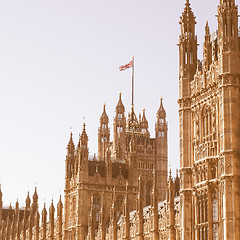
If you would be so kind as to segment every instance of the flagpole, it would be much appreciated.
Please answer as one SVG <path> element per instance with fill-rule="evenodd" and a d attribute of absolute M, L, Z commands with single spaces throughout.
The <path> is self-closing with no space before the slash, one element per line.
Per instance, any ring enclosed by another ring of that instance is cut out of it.
<path fill-rule="evenodd" d="M 134 105 L 134 56 L 132 60 L 133 61 L 132 70 L 132 108 Z"/>

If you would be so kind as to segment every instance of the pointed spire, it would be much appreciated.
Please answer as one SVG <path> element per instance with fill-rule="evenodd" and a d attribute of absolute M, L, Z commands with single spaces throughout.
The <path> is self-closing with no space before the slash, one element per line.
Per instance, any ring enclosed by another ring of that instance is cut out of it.
<path fill-rule="evenodd" d="M 145 111 L 145 107 L 143 110 L 143 114 L 141 119 L 140 120 L 140 124 L 142 132 L 143 133 L 148 133 L 148 122 L 146 118 Z"/>
<path fill-rule="evenodd" d="M 127 122 L 128 122 L 127 126 L 127 130 L 131 132 L 139 132 L 140 130 L 140 125 L 137 118 L 135 113 L 134 110 L 134 105 L 132 105 L 131 108 L 131 110 L 129 114 L 128 113 L 128 118 Z"/>
<path fill-rule="evenodd" d="M 61 198 L 61 194 L 60 193 L 59 201 L 57 206 L 58 210 L 58 214 L 62 213 L 60 212 L 63 208 L 63 206 Z"/>
<path fill-rule="evenodd" d="M 75 149 L 75 146 L 73 140 L 73 135 L 71 130 L 70 137 L 67 147 L 68 151 L 68 153 L 74 153 Z"/>
<path fill-rule="evenodd" d="M 86 131 L 86 125 L 84 121 L 82 133 L 80 137 L 81 143 L 82 144 L 80 144 L 82 148 L 87 149 L 88 137 Z"/>
<path fill-rule="evenodd" d="M 122 96 L 121 98 L 122 94 L 120 91 L 119 95 L 119 99 L 116 107 L 123 107 L 124 109 L 124 107 L 122 100 Z"/>
<path fill-rule="evenodd" d="M 36 203 L 38 202 L 38 196 L 37 192 L 37 188 L 35 185 L 35 191 L 33 197 L 33 202 Z"/>
<path fill-rule="evenodd" d="M 15 205 L 15 209 L 18 210 L 19 209 L 19 205 L 18 198 Z"/>
<path fill-rule="evenodd" d="M 185 7 L 182 15 L 181 20 L 186 21 L 194 21 L 195 23 L 195 17 L 192 10 L 189 0 L 186 0 Z"/>
<path fill-rule="evenodd" d="M 160 101 L 160 106 L 157 112 L 157 118 L 159 119 L 160 118 L 165 119 L 166 116 L 166 112 L 163 105 L 163 99 L 161 96 Z"/>
<path fill-rule="evenodd" d="M 86 125 L 84 121 L 83 128 L 82 132 L 81 137 L 87 137 L 86 129 Z"/>
<path fill-rule="evenodd" d="M 206 22 L 205 31 L 205 35 L 210 35 L 210 30 L 208 22 L 208 19 Z"/>
<path fill-rule="evenodd" d="M 25 203 L 26 203 L 26 208 L 30 208 L 31 200 L 30 201 L 29 190 L 28 193 Z"/>
<path fill-rule="evenodd" d="M 103 111 L 101 116 L 100 119 L 100 123 L 108 123 L 109 119 L 108 120 L 108 116 L 106 112 L 106 104 L 104 103 L 103 107 Z"/>

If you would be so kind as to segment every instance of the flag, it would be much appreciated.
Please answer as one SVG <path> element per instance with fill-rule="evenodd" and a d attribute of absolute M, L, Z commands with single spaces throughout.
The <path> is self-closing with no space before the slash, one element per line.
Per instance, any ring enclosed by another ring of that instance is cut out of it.
<path fill-rule="evenodd" d="M 129 68 L 133 67 L 133 60 L 131 60 L 128 64 L 120 66 L 119 69 L 119 71 L 123 71 Z"/>

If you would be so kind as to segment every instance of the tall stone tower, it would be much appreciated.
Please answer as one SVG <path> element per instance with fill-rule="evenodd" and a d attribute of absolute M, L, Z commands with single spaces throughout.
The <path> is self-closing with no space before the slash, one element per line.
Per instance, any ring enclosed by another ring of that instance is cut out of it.
<path fill-rule="evenodd" d="M 108 234 L 106 231 L 106 224 L 109 223 L 109 234 L 115 239 L 117 239 L 117 224 L 122 214 L 125 214 L 124 223 L 127 237 L 130 226 L 127 217 L 131 211 L 135 209 L 139 206 L 139 220 L 142 224 L 139 227 L 139 236 L 143 238 L 143 219 L 142 215 L 143 207 L 151 204 L 153 181 L 158 188 L 154 193 L 154 199 L 164 200 L 166 195 L 167 177 L 167 162 L 168 156 L 167 137 L 168 129 L 166 117 L 166 112 L 164 108 L 162 98 L 157 114 L 157 118 L 155 126 L 155 138 L 151 138 L 148 128 L 148 123 L 145 108 L 142 114 L 137 118 L 132 105 L 127 120 L 125 116 L 125 108 L 120 94 L 115 110 L 115 115 L 113 125 L 113 142 L 110 141 L 110 135 L 109 120 L 105 104 L 100 119 L 100 125 L 98 129 L 98 155 L 93 157 L 89 157 L 88 142 L 85 123 L 76 148 L 73 141 L 72 132 L 67 147 L 65 183 L 64 230 L 63 236 L 65 240 L 70 239 L 95 239 L 96 236 L 103 238 Z M 155 210 L 154 221 L 156 225 L 157 208 L 155 203 Z M 138 180 L 141 175 L 141 190 L 139 193 L 139 182 Z M 156 237 L 158 233 L 155 226 L 154 230 Z M 127 186 L 127 198 L 126 195 L 126 184 Z"/>
<path fill-rule="evenodd" d="M 180 173 L 182 181 L 181 182 L 181 187 L 182 215 L 182 239 L 187 240 L 191 239 L 192 235 L 192 227 L 191 223 L 193 218 L 192 213 L 192 170 L 191 141 L 191 88 L 190 84 L 194 77 L 197 67 L 197 37 L 195 33 L 195 26 L 196 22 L 195 17 L 190 6 L 189 0 L 187 0 L 184 11 L 180 20 L 181 30 L 181 34 L 179 38 L 179 59 L 180 63 L 179 70 L 179 112 L 180 134 Z"/>
<path fill-rule="evenodd" d="M 234 0 L 221 0 L 218 9 L 218 31 L 212 35 L 207 21 L 205 29 L 205 40 L 203 46 L 203 62 L 197 61 L 197 38 L 195 34 L 195 18 L 190 6 L 189 0 L 187 0 L 180 22 L 181 28 L 181 34 L 179 38 L 179 56 L 180 60 L 179 79 L 179 102 L 180 140 L 180 178 L 181 218 L 181 239 L 187 240 L 196 239 L 237 239 L 240 235 L 240 127 L 240 58 L 238 28 L 238 9 Z"/>

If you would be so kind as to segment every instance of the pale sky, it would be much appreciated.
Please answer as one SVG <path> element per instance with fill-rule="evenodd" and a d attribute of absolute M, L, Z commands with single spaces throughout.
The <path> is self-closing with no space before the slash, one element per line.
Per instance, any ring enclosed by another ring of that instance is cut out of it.
<path fill-rule="evenodd" d="M 66 147 L 72 126 L 75 145 L 78 141 L 78 135 L 82 130 L 84 115 L 89 139 L 89 150 L 91 155 L 97 152 L 97 131 L 103 104 L 106 103 L 106 109 L 110 120 L 111 134 L 115 107 L 118 99 L 118 93 L 122 91 L 122 97 L 126 110 L 126 116 L 130 109 L 131 97 L 131 69 L 119 73 L 118 66 L 128 63 L 135 55 L 135 111 L 137 115 L 145 108 L 150 128 L 151 136 L 154 137 L 154 126 L 161 96 L 164 98 L 164 106 L 167 113 L 168 125 L 169 161 L 174 172 L 179 165 L 178 98 L 178 38 L 180 31 L 179 18 L 184 8 L 185 0 L 123 0 L 119 1 L 111 0 L 9 0 L 0 2 L 0 141 L 0 182 L 2 186 L 4 205 L 14 205 L 18 197 L 20 206 L 24 205 L 28 190 L 32 196 L 36 184 L 41 208 L 45 198 L 48 208 L 52 197 L 56 205 L 60 194 L 64 189 L 64 180 Z M 208 18 L 211 31 L 215 30 L 217 25 L 216 17 L 218 0 L 190 0 L 194 12 L 197 18 L 197 30 L 199 46 L 199 53 L 198 58 L 202 60 L 202 47 L 205 23 Z"/>

